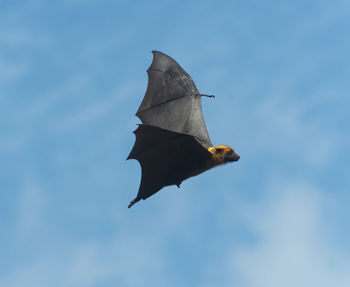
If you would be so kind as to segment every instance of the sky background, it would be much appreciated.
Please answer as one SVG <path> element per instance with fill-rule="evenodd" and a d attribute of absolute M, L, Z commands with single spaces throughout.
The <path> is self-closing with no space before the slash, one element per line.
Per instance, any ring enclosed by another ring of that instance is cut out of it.
<path fill-rule="evenodd" d="M 3 1 L 0 5 L 0 284 L 7 287 L 32 287 L 187 286 L 195 287 L 228 286 L 257 287 L 350 286 L 350 212 L 349 208 L 350 86 L 350 8 L 349 1 L 187 1 L 40 1 Z M 147 88 L 147 70 L 152 60 L 151 50 L 159 50 L 170 55 L 191 75 L 201 93 L 217 95 L 215 99 L 202 98 L 202 105 L 209 133 L 214 144 L 231 145 L 242 156 L 239 162 L 217 168 L 184 182 L 180 188 L 170 186 L 128 210 L 127 205 L 137 194 L 141 172 L 138 161 L 125 161 L 135 141 L 133 132 L 139 120 L 134 116 Z"/>

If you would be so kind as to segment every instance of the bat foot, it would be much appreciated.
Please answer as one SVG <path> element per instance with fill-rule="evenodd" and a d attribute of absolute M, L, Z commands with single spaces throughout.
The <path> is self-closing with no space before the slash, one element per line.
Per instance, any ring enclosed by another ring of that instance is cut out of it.
<path fill-rule="evenodd" d="M 129 205 L 128 208 L 132 207 L 134 204 L 140 200 L 140 198 L 136 198 L 132 200 Z"/>
<path fill-rule="evenodd" d="M 210 95 L 200 94 L 200 96 L 204 96 L 210 98 L 215 98 L 215 95 Z"/>
<path fill-rule="evenodd" d="M 176 184 L 177 187 L 180 188 L 180 184 Z"/>

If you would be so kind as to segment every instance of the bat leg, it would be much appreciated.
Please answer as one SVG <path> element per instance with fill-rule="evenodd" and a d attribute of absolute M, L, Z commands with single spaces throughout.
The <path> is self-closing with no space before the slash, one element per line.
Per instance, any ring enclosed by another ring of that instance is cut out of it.
<path fill-rule="evenodd" d="M 139 201 L 141 198 L 137 198 L 137 197 L 131 201 L 128 207 L 128 208 L 132 207 L 135 203 Z"/>

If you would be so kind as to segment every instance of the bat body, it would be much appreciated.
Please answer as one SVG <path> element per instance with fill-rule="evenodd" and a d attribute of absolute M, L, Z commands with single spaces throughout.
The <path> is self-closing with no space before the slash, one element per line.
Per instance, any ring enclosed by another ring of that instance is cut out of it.
<path fill-rule="evenodd" d="M 165 186 L 172 185 L 180 186 L 181 182 L 214 167 L 228 162 L 237 161 L 240 157 L 228 146 L 221 146 L 213 147 L 203 117 L 201 105 L 201 95 L 198 91 L 192 79 L 174 59 L 158 51 L 153 51 L 153 62 L 147 71 L 148 75 L 148 86 L 142 102 L 136 114 L 142 122 L 134 132 L 136 136 L 136 141 L 127 159 L 135 159 L 140 162 L 142 173 L 141 182 L 137 196 L 130 204 L 129 207 L 142 199 L 148 198 Z"/>

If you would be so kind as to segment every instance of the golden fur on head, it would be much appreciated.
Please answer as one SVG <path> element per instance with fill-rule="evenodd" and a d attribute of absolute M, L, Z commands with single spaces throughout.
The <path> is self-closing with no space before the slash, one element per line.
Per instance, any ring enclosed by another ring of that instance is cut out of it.
<path fill-rule="evenodd" d="M 215 165 L 219 165 L 224 164 L 228 162 L 236 161 L 240 158 L 239 155 L 237 155 L 231 147 L 224 145 L 217 145 L 219 146 L 209 148 L 208 151 L 212 154 Z"/>

